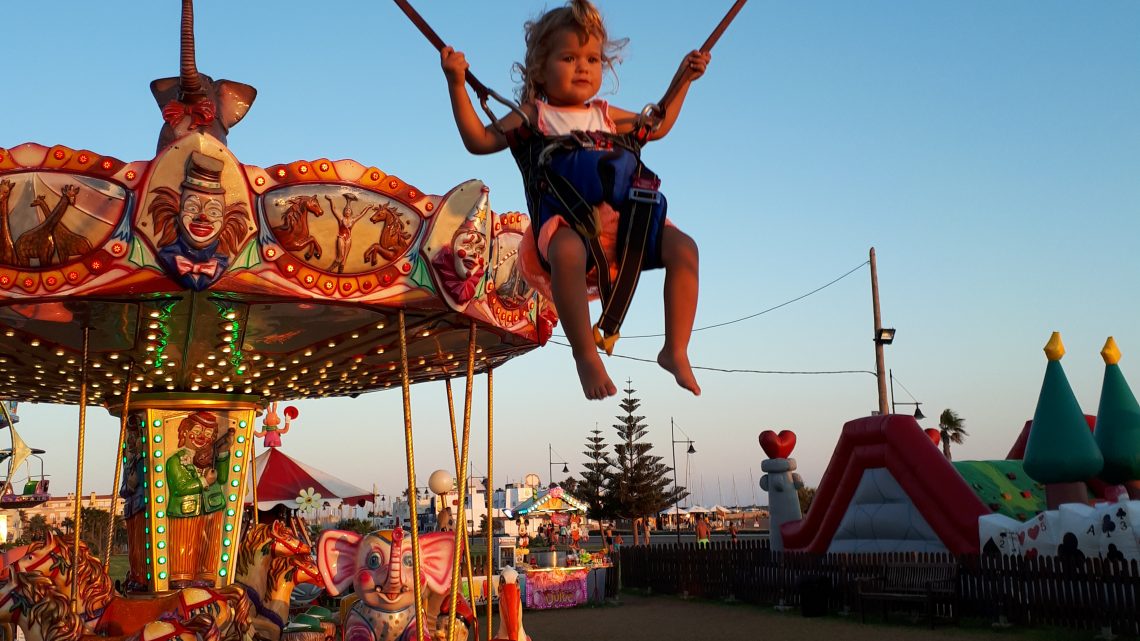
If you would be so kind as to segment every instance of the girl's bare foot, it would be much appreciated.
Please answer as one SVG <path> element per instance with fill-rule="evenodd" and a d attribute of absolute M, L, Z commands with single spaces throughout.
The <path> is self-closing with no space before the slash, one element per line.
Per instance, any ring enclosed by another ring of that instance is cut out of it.
<path fill-rule="evenodd" d="M 657 358 L 657 362 L 662 368 L 673 374 L 677 383 L 698 397 L 702 390 L 696 380 L 686 353 L 682 352 L 678 354 L 662 349 Z"/>
<path fill-rule="evenodd" d="M 597 352 L 592 351 L 575 358 L 578 373 L 585 396 L 591 400 L 601 400 L 617 394 L 616 387 L 610 378 Z"/>

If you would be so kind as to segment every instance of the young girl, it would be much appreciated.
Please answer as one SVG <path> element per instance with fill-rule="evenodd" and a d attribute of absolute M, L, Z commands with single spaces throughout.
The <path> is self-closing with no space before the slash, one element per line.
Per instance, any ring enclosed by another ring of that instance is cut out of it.
<path fill-rule="evenodd" d="M 520 248 L 520 262 L 548 265 L 548 285 L 542 269 L 524 271 L 530 284 L 552 297 L 571 345 L 583 391 L 588 399 L 602 399 L 618 393 L 595 347 L 589 315 L 587 275 L 604 279 L 607 274 L 598 274 L 581 230 L 572 226 L 563 200 L 552 196 L 546 171 L 557 164 L 548 160 L 571 134 L 592 147 L 606 145 L 607 135 L 632 135 L 638 149 L 643 142 L 663 138 L 672 128 L 691 81 L 703 75 L 711 56 L 694 50 L 686 58 L 678 95 L 655 130 L 641 129 L 639 115 L 612 107 L 597 97 L 606 68 L 612 70 L 621 42 L 610 41 L 599 11 L 587 0 L 571 0 L 566 6 L 554 9 L 526 25 L 526 62 L 515 65 L 523 78 L 519 98 L 526 121 L 514 111 L 494 126 L 484 126 L 473 107 L 465 87 L 467 63 L 463 54 L 447 46 L 441 52 L 441 64 L 447 80 L 455 119 L 465 147 L 474 154 L 490 154 L 510 147 L 522 171 L 533 225 L 537 233 Z M 646 245 L 645 268 L 665 267 L 665 342 L 656 360 L 686 389 L 699 396 L 700 391 L 688 359 L 687 349 L 694 319 L 698 292 L 698 249 L 692 239 L 664 220 L 664 197 L 659 197 L 661 205 L 656 209 Z M 627 187 L 631 176 L 607 176 L 612 195 L 590 198 L 600 229 L 598 244 L 604 249 L 609 265 L 617 265 L 618 218 L 614 194 L 624 200 L 633 190 L 614 188 L 615 182 Z M 574 176 L 565 176 L 580 191 L 593 193 Z M 622 152 L 621 144 L 612 146 L 616 156 Z M 593 183 L 607 183 L 595 174 Z M 598 167 L 603 172 L 615 168 Z"/>

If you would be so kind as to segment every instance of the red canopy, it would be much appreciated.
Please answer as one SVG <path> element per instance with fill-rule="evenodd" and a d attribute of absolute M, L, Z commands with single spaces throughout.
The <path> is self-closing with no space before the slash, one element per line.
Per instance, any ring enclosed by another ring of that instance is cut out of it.
<path fill-rule="evenodd" d="M 332 507 L 337 507 L 344 503 L 363 506 L 365 502 L 373 499 L 373 493 L 299 462 L 283 453 L 277 448 L 268 448 L 256 458 L 256 477 L 258 510 L 268 510 L 279 504 L 294 509 L 298 508 L 297 499 L 302 490 L 312 489 L 314 493 L 320 495 L 319 504 L 327 503 Z M 252 487 L 251 483 L 245 499 L 247 506 L 253 503 Z"/>

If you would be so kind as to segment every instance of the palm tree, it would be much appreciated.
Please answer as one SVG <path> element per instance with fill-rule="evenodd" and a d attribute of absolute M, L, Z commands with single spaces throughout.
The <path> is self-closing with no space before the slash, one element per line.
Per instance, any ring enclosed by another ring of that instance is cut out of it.
<path fill-rule="evenodd" d="M 964 419 L 951 409 L 946 409 L 942 411 L 939 420 L 939 427 L 943 452 L 947 460 L 952 460 L 951 453 L 951 443 L 957 444 L 961 445 L 968 434 L 964 428 Z"/>

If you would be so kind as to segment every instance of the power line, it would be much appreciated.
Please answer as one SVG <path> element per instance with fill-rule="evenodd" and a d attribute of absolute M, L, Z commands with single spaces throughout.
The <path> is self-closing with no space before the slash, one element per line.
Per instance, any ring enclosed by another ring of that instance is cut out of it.
<path fill-rule="evenodd" d="M 819 292 L 842 280 L 870 263 L 868 259 L 845 273 L 829 282 L 806 293 L 779 304 L 755 313 L 740 318 L 693 329 L 694 332 L 717 328 L 745 321 L 779 309 Z M 622 336 L 623 339 L 653 338 L 664 337 L 663 333 L 654 334 Z"/>
<path fill-rule="evenodd" d="M 720 368 L 692 365 L 692 369 L 728 373 L 778 374 L 783 375 L 823 375 L 842 374 L 863 373 L 875 376 L 875 372 L 867 370 L 837 370 L 815 371 L 770 370 L 738 369 Z M 656 360 L 630 356 L 615 353 L 609 357 L 654 364 L 658 364 Z M 549 343 L 570 348 L 570 344 L 550 339 Z"/>

